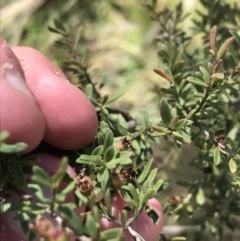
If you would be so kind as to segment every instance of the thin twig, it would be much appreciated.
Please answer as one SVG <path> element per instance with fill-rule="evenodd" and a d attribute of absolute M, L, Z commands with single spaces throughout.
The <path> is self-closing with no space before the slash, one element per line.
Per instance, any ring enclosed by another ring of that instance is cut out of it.
<path fill-rule="evenodd" d="M 82 69 L 84 73 L 84 77 L 85 77 L 88 83 L 92 85 L 94 94 L 95 94 L 96 98 L 99 98 L 100 100 L 101 96 L 100 94 L 97 90 L 87 70 L 87 67 L 82 66 Z M 70 55 L 71 53 L 73 57 L 76 61 L 80 61 L 79 55 L 75 48 L 74 49 L 72 41 L 68 38 L 67 39 L 68 44 L 71 49 L 69 52 L 70 52 Z"/>

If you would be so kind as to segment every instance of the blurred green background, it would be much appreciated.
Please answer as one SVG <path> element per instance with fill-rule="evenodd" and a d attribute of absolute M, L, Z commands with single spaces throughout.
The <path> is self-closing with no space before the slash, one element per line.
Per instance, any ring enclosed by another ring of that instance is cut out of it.
<path fill-rule="evenodd" d="M 156 86 L 161 87 L 169 85 L 151 70 L 159 67 L 160 63 L 157 53 L 157 43 L 155 39 L 160 26 L 155 22 L 151 21 L 149 13 L 142 6 L 138 0 L 129 0 L 125 1 L 117 0 L 32 0 L 1 0 L 0 16 L 1 20 L 1 35 L 11 45 L 22 45 L 34 47 L 43 53 L 61 68 L 64 57 L 64 52 L 52 46 L 54 41 L 61 37 L 49 31 L 47 26 L 53 26 L 53 18 L 59 18 L 71 32 L 81 29 L 84 39 L 84 43 L 91 51 L 91 69 L 100 68 L 99 72 L 93 79 L 95 83 L 100 82 L 105 75 L 108 81 L 107 87 L 101 90 L 101 94 L 109 94 L 121 89 L 127 93 L 115 103 L 115 107 L 128 112 L 135 118 L 143 108 L 147 110 L 150 116 L 159 116 L 159 97 L 156 93 Z M 180 150 L 173 146 L 166 146 L 162 139 L 159 144 L 154 146 L 154 154 L 155 162 L 159 169 L 159 176 L 170 182 L 169 188 L 161 194 L 160 199 L 164 205 L 167 201 L 168 197 L 173 195 L 184 196 L 189 191 L 175 184 L 176 180 L 194 180 L 199 173 L 188 165 L 196 154 L 192 147 L 186 147 Z M 197 17 L 195 10 L 205 11 L 197 0 L 183 0 L 184 11 L 190 13 L 189 17 L 183 22 L 182 26 L 189 34 L 192 24 L 191 19 Z M 165 234 L 169 237 L 182 234 L 178 229 L 188 224 L 181 220 L 180 224 L 176 222 L 176 217 L 166 217 Z M 188 233 L 183 235 L 187 236 L 189 241 L 206 240 L 213 240 L 208 236 L 199 232 L 200 227 L 195 224 L 193 230 L 188 229 Z M 158 0 L 158 9 L 172 8 L 180 1 L 174 0 Z M 197 35 L 194 48 L 201 43 L 201 39 Z M 222 1 L 231 4 L 239 1 L 229 0 Z"/>

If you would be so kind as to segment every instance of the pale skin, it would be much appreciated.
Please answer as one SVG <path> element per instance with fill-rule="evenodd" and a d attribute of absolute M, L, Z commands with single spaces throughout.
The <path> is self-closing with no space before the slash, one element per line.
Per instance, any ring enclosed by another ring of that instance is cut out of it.
<path fill-rule="evenodd" d="M 63 72 L 48 59 L 37 50 L 27 47 L 14 47 L 10 48 L 3 39 L 0 39 L 0 73 L 1 77 L 0 84 L 0 130 L 8 130 L 11 134 L 9 143 L 24 142 L 28 144 L 28 148 L 25 153 L 31 152 L 43 139 L 46 143 L 63 150 L 73 150 L 82 148 L 89 144 L 94 138 L 97 132 L 98 124 L 96 113 L 92 105 L 85 95 L 77 88 L 69 83 Z M 163 218 L 162 209 L 160 203 L 154 198 L 149 201 L 149 205 L 160 215 L 160 220 L 156 227 L 144 211 L 132 226 L 133 229 L 138 231 L 146 241 L 157 241 L 162 229 L 163 223 Z M 20 231 L 20 229 L 5 216 L 1 216 L 0 231 L 0 240 L 13 240 L 11 241 L 27 240 Z M 40 159 L 39 165 L 43 167 L 46 171 L 50 173 L 57 169 L 60 158 L 55 156 L 42 153 L 36 156 Z M 117 215 L 124 206 L 124 201 L 116 194 L 113 198 L 113 212 Z M 102 218 L 101 225 L 102 229 L 109 229 L 117 225 Z M 126 240 L 131 241 L 134 239 L 128 234 L 126 234 Z"/>

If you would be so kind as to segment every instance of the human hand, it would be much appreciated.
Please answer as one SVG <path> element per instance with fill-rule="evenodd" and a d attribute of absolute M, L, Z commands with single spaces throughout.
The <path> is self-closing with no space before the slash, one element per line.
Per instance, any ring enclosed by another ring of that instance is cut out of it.
<path fill-rule="evenodd" d="M 96 113 L 90 102 L 84 94 L 77 88 L 68 82 L 61 70 L 35 49 L 24 47 L 14 47 L 10 49 L 2 39 L 0 41 L 0 52 L 1 56 L 0 61 L 1 86 L 0 105 L 0 129 L 9 131 L 10 134 L 9 143 L 24 142 L 28 144 L 28 148 L 25 153 L 32 151 L 42 140 L 54 147 L 65 150 L 73 150 L 82 148 L 91 142 L 94 138 L 97 132 L 98 125 Z M 133 225 L 133 229 L 140 233 L 147 241 L 156 241 L 161 232 L 163 224 L 163 218 L 162 209 L 159 203 L 156 199 L 151 199 L 149 205 L 160 215 L 160 222 L 155 226 L 144 211 Z M 3 215 L 0 230 L 0 235 L 7 240 L 26 240 L 17 227 L 9 218 Z M 39 160 L 38 164 L 49 173 L 51 173 L 58 169 L 60 158 L 49 154 L 37 154 L 35 155 Z M 116 216 L 125 204 L 121 197 L 116 194 L 113 198 L 113 212 Z M 102 218 L 101 226 L 103 230 L 117 226 Z M 129 234 L 126 234 L 128 241 L 133 240 Z"/>

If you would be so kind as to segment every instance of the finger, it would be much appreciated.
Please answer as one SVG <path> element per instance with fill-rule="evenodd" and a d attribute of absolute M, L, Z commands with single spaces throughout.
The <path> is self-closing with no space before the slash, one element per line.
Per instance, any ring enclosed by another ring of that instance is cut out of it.
<path fill-rule="evenodd" d="M 141 235 L 145 240 L 152 241 L 156 241 L 158 240 L 162 230 L 163 226 L 164 219 L 163 218 L 163 211 L 161 206 L 157 199 L 154 198 L 149 201 L 148 205 L 159 215 L 159 221 L 157 225 L 154 225 L 153 221 L 152 220 L 147 214 L 144 210 L 138 218 L 134 223 L 130 225 L 132 229 Z M 112 197 L 112 211 L 114 216 L 119 217 L 120 215 L 121 210 L 126 206 L 126 204 L 122 198 L 117 194 Z M 101 221 L 101 226 L 102 230 L 110 229 L 111 228 L 119 227 L 121 226 L 115 223 L 111 222 L 109 222 L 106 218 L 102 218 Z M 134 241 L 133 237 L 132 236 L 127 229 L 125 232 L 125 237 L 127 241 Z M 129 212 L 129 217 L 132 217 L 132 213 Z"/>
<path fill-rule="evenodd" d="M 63 149 L 78 149 L 83 147 L 90 143 L 96 134 L 98 125 L 96 113 L 91 103 L 83 93 L 76 87 L 68 82 L 60 70 L 44 56 L 36 50 L 25 47 L 14 47 L 13 50 L 19 59 L 24 70 L 28 87 L 29 87 L 38 103 L 45 117 L 46 125 L 46 129 L 44 139 L 46 142 L 56 147 Z"/>
<path fill-rule="evenodd" d="M 40 142 L 42 140 L 45 130 L 45 123 L 44 118 L 25 82 L 23 71 L 18 60 L 12 51 L 7 45 L 5 41 L 0 37 L 0 81 L 1 86 L 0 91 L 0 131 L 6 130 L 11 134 L 7 142 L 9 143 L 24 142 L 28 144 L 28 149 L 24 152 L 28 152 L 35 148 Z"/>

